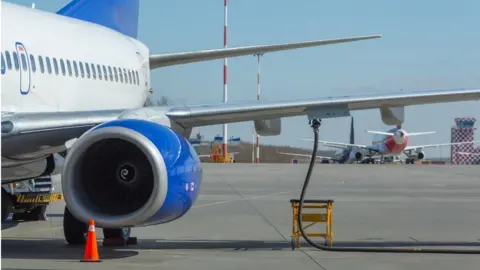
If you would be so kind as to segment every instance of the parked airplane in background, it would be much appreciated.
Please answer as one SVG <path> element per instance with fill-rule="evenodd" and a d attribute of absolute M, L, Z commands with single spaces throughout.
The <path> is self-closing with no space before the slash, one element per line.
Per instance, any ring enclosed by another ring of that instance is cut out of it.
<path fill-rule="evenodd" d="M 403 122 L 403 106 L 480 99 L 480 89 L 440 90 L 346 97 L 347 96 L 278 101 L 263 101 L 191 106 L 170 106 L 142 107 L 151 91 L 150 78 L 152 69 L 195 62 L 377 38 L 373 36 L 273 45 L 252 46 L 167 54 L 151 54 L 148 47 L 137 40 L 139 0 L 73 0 L 55 14 L 2 1 L 2 21 L 3 25 L 1 43 L 2 112 L 2 183 L 15 182 L 51 174 L 57 167 L 53 155 L 58 153 L 66 157 L 62 172 L 62 189 L 66 205 L 63 224 L 65 238 L 69 244 L 84 244 L 89 220 L 94 220 L 96 225 L 102 229 L 105 238 L 121 238 L 135 226 L 146 226 L 170 222 L 179 218 L 188 212 L 197 199 L 202 181 L 202 164 L 188 140 L 194 127 L 238 122 L 255 121 L 256 132 L 262 136 L 274 136 L 280 134 L 282 117 L 306 115 L 311 118 L 328 118 L 349 116 L 351 110 L 380 108 L 383 123 Z M 2 205 L 11 197 L 2 196 Z M 199 94 L 206 89 L 195 89 Z"/>
<path fill-rule="evenodd" d="M 452 143 L 434 144 L 426 145 L 408 146 L 409 137 L 421 135 L 432 134 L 436 132 L 424 132 L 408 133 L 398 125 L 398 126 L 385 132 L 377 131 L 367 131 L 365 132 L 376 134 L 373 139 L 371 145 L 366 145 L 350 144 L 326 141 L 318 141 L 326 146 L 344 149 L 354 148 L 358 149 L 356 154 L 358 158 L 363 158 L 363 155 L 367 157 L 366 163 L 375 163 L 374 156 L 381 156 L 382 159 L 385 156 L 390 156 L 394 157 L 403 154 L 407 156 L 405 163 L 408 164 L 414 164 L 416 160 L 421 160 L 425 158 L 425 154 L 423 149 L 428 148 L 455 145 L 468 144 L 473 142 L 462 142 Z M 314 141 L 310 139 L 302 139 L 305 140 Z"/>

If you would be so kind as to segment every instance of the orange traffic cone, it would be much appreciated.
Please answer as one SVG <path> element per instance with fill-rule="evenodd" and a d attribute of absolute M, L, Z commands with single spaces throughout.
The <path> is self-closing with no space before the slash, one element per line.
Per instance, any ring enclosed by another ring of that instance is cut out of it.
<path fill-rule="evenodd" d="M 95 228 L 94 221 L 90 219 L 89 225 L 87 239 L 85 250 L 84 259 L 80 261 L 82 262 L 100 262 L 97 245 Z"/>

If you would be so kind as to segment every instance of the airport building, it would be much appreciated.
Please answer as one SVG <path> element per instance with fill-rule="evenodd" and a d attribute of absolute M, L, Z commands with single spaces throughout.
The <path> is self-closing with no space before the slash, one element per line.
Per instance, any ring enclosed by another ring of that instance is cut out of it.
<path fill-rule="evenodd" d="M 451 128 L 451 143 L 472 141 L 472 143 L 460 145 L 451 145 L 451 164 L 456 165 L 467 165 L 480 164 L 480 147 L 477 147 L 474 145 L 476 128 L 474 127 L 476 119 L 472 117 L 463 117 L 454 119 L 457 125 Z M 471 154 L 464 154 L 469 153 Z"/>

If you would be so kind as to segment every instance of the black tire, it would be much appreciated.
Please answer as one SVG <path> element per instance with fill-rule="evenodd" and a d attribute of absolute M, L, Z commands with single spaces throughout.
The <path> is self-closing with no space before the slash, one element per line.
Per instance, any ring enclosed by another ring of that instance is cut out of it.
<path fill-rule="evenodd" d="M 64 211 L 63 226 L 65 239 L 69 245 L 84 245 L 86 242 L 86 238 L 88 230 L 88 224 L 81 222 L 74 217 L 71 213 L 66 206 Z"/>
<path fill-rule="evenodd" d="M 130 238 L 131 230 L 131 228 L 103 228 L 104 239 L 105 238 L 117 238 L 127 240 Z"/>
<path fill-rule="evenodd" d="M 1 193 L 2 199 L 2 206 L 1 210 L 2 222 L 6 221 L 9 216 L 13 211 L 13 203 L 10 194 L 7 193 L 3 187 L 2 189 L 2 195 Z"/>

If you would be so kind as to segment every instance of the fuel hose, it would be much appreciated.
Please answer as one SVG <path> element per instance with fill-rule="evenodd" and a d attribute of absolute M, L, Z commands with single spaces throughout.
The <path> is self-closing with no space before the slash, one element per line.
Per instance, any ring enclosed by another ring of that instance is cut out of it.
<path fill-rule="evenodd" d="M 434 249 L 412 248 L 370 248 L 348 247 L 331 247 L 324 245 L 319 245 L 312 241 L 304 231 L 302 220 L 302 214 L 304 198 L 309 184 L 314 165 L 315 165 L 316 157 L 318 146 L 319 128 L 321 124 L 321 120 L 317 119 L 314 119 L 309 121 L 314 133 L 314 145 L 308 170 L 302 189 L 299 202 L 298 216 L 297 216 L 300 232 L 307 243 L 316 248 L 324 251 L 347 252 L 363 252 L 386 253 L 420 253 L 443 254 L 480 254 L 480 250 L 464 249 Z"/>

